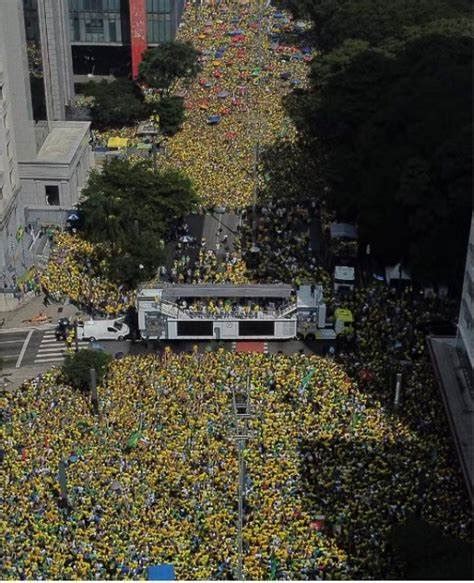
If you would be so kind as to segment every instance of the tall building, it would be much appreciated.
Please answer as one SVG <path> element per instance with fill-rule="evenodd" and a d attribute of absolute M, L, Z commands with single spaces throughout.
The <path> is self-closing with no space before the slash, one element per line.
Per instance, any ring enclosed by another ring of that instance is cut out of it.
<path fill-rule="evenodd" d="M 61 55 L 61 42 L 51 42 L 51 26 L 61 32 L 61 23 L 57 21 L 61 2 L 57 0 L 42 0 L 37 24 L 40 35 L 41 52 L 45 74 L 34 78 L 34 87 L 41 87 L 46 103 L 46 119 L 35 118 L 31 89 L 31 82 L 26 47 L 25 23 L 22 0 L 0 0 L 0 284 L 10 287 L 21 274 L 35 262 L 30 236 L 25 236 L 25 231 L 36 233 L 41 226 L 63 223 L 69 211 L 78 201 L 80 192 L 86 181 L 93 161 L 90 145 L 90 124 L 86 122 L 65 122 L 64 111 L 72 87 L 65 85 L 72 72 L 66 71 L 67 59 Z"/>
<path fill-rule="evenodd" d="M 471 371 L 474 371 L 474 213 L 472 214 L 470 232 L 468 245 L 461 303 L 458 325 L 458 349 L 467 357 Z"/>
<path fill-rule="evenodd" d="M 474 343 L 474 214 L 473 212 L 467 249 L 464 279 L 458 324 L 457 337 L 441 336 L 433 336 L 429 338 L 428 343 L 431 358 L 443 400 L 448 420 L 460 462 L 467 490 L 472 500 L 474 495 Z"/>
<path fill-rule="evenodd" d="M 185 0 L 60 0 L 68 1 L 70 37 L 72 49 L 74 74 L 80 76 L 92 74 L 97 75 L 137 75 L 142 53 L 148 47 L 174 39 L 184 8 Z M 34 22 L 34 13 L 38 11 L 37 0 L 25 0 L 27 7 L 27 23 L 26 27 L 29 40 L 37 40 L 39 31 Z"/>

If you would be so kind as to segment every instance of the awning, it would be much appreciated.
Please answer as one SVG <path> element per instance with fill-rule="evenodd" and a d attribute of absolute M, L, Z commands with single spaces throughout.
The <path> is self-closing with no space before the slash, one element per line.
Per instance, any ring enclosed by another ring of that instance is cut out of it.
<path fill-rule="evenodd" d="M 128 146 L 128 138 L 114 137 L 112 137 L 108 139 L 107 147 L 111 149 L 118 149 L 127 148 Z"/>

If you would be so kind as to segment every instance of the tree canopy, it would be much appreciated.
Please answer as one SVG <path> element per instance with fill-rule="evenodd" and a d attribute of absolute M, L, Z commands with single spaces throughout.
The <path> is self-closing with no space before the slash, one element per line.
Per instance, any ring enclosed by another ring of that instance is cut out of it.
<path fill-rule="evenodd" d="M 384 0 L 286 0 L 283 4 L 299 18 L 305 17 L 313 21 L 316 34 L 315 38 L 319 48 L 325 52 L 331 51 L 348 39 L 355 39 L 364 40 L 373 46 L 379 46 L 385 43 L 388 38 L 404 38 L 410 28 L 426 25 L 441 19 L 468 16 L 468 3 L 464 0 L 392 0 L 388 2 Z"/>
<path fill-rule="evenodd" d="M 184 101 L 182 97 L 164 95 L 154 107 L 154 111 L 159 115 L 159 123 L 161 132 L 166 135 L 174 135 L 181 127 L 184 121 L 185 114 L 184 111 Z"/>
<path fill-rule="evenodd" d="M 96 379 L 98 383 L 102 382 L 111 360 L 111 356 L 103 351 L 97 350 L 82 349 L 75 353 L 67 354 L 62 369 L 63 376 L 67 382 L 76 388 L 82 391 L 86 391 L 89 389 L 90 377 L 90 369 L 93 368 L 96 370 Z"/>
<path fill-rule="evenodd" d="M 472 182 L 471 172 L 472 154 L 469 144 L 472 137 L 471 94 L 472 42 L 471 22 L 463 10 L 464 2 L 396 0 L 387 4 L 378 0 L 301 1 L 290 0 L 296 15 L 311 14 L 324 45 L 324 27 L 337 33 L 311 65 L 309 89 L 295 91 L 287 97 L 285 105 L 299 131 L 297 156 L 302 160 L 317 160 L 317 175 L 313 179 L 319 190 L 318 197 L 325 199 L 342 220 L 357 221 L 362 243 L 369 243 L 377 256 L 387 263 L 403 261 L 420 281 L 459 282 L 463 267 L 470 217 Z M 299 198 L 307 195 L 307 178 L 301 179 L 295 174 L 296 184 L 292 191 L 300 190 Z"/>
<path fill-rule="evenodd" d="M 159 45 L 144 52 L 142 61 L 139 68 L 140 80 L 151 87 L 167 91 L 174 80 L 178 78 L 194 78 L 201 69 L 201 66 L 198 60 L 200 53 L 188 42 L 171 41 Z"/>
<path fill-rule="evenodd" d="M 163 258 L 163 238 L 172 221 L 181 217 L 191 210 L 196 200 L 194 190 L 188 178 L 174 170 L 152 171 L 149 162 L 133 163 L 127 160 L 114 159 L 105 163 L 101 172 L 92 171 L 87 187 L 83 192 L 83 199 L 78 208 L 83 218 L 83 234 L 90 241 L 104 246 L 110 251 L 106 255 L 107 268 L 112 279 L 134 286 L 138 282 L 152 276 Z"/>
<path fill-rule="evenodd" d="M 149 107 L 144 101 L 143 95 L 139 87 L 133 82 L 127 79 L 121 78 L 110 82 L 103 80 L 99 82 L 90 81 L 82 87 L 82 94 L 93 97 L 93 103 L 91 109 L 92 118 L 94 123 L 101 127 L 119 126 L 132 124 L 147 117 L 149 111 Z"/>

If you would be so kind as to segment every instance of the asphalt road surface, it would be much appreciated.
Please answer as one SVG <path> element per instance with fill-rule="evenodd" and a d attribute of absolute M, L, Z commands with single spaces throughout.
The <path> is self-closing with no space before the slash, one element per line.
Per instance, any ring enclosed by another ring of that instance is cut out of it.
<path fill-rule="evenodd" d="M 25 366 L 51 364 L 51 366 L 63 364 L 66 351 L 66 343 L 62 341 L 57 341 L 54 334 L 54 328 L 44 330 L 35 329 L 20 331 L 14 331 L 4 330 L 0 332 L 0 358 L 5 369 L 21 368 Z M 121 342 L 115 341 L 102 341 L 97 344 L 106 352 L 113 355 L 119 352 L 126 354 L 129 350 L 130 342 L 126 341 Z M 79 341 L 78 345 L 79 349 L 90 348 L 90 343 L 86 341 Z"/>

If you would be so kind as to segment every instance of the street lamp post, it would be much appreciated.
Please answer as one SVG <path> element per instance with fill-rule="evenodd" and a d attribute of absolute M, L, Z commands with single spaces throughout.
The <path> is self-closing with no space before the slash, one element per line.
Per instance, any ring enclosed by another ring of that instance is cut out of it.
<path fill-rule="evenodd" d="M 243 567 L 243 541 L 244 493 L 246 473 L 246 466 L 243 454 L 246 445 L 246 441 L 252 437 L 249 431 L 248 422 L 253 417 L 250 406 L 250 377 L 247 377 L 247 387 L 241 392 L 237 393 L 233 387 L 233 392 L 234 436 L 233 436 L 236 441 L 238 450 L 238 465 L 239 469 L 238 484 L 238 510 L 237 533 L 237 548 L 238 560 L 236 572 L 236 578 L 239 580 L 244 580 Z"/>

